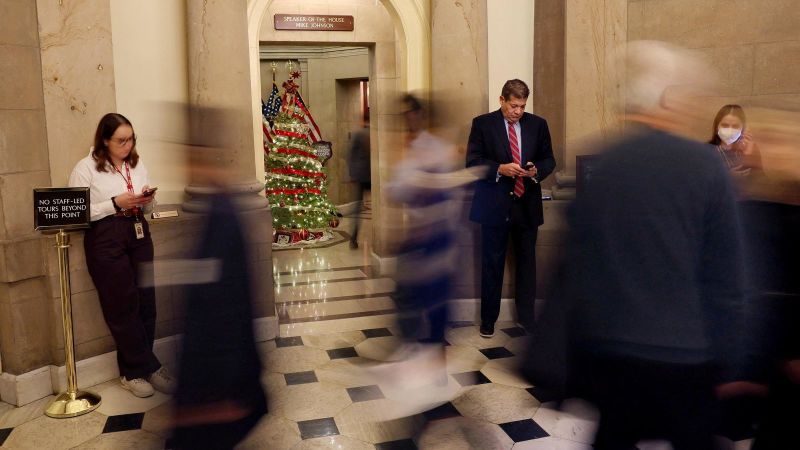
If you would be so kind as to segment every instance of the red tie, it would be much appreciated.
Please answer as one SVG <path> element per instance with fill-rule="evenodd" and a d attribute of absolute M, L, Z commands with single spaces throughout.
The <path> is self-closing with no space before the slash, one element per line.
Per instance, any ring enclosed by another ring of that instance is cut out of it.
<path fill-rule="evenodd" d="M 517 135 L 513 123 L 508 122 L 508 133 L 512 156 L 513 162 L 521 166 L 521 155 L 519 147 Z M 517 197 L 521 197 L 525 192 L 523 177 L 517 177 L 515 182 L 514 193 Z"/>

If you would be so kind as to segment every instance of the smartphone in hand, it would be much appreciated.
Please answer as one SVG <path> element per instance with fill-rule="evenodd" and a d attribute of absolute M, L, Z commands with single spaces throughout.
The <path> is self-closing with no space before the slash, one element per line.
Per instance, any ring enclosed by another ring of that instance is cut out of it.
<path fill-rule="evenodd" d="M 536 167 L 535 166 L 534 163 L 530 162 L 527 162 L 523 168 L 525 170 L 529 171 Z M 539 182 L 535 175 L 531 179 L 533 182 L 538 184 Z"/>
<path fill-rule="evenodd" d="M 157 191 L 158 187 L 151 187 L 143 192 L 141 195 L 145 197 L 149 197 L 151 196 Z"/>

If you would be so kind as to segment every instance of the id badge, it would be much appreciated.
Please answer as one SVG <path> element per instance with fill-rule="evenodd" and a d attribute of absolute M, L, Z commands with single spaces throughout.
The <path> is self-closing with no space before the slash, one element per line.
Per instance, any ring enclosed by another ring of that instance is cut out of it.
<path fill-rule="evenodd" d="M 137 240 L 138 239 L 143 239 L 145 236 L 143 226 L 141 222 L 136 222 L 134 225 Z"/>

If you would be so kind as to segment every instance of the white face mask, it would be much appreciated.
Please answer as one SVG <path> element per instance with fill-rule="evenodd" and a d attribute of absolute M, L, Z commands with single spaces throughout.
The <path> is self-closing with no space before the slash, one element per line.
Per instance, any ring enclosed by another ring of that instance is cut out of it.
<path fill-rule="evenodd" d="M 742 131 L 741 129 L 734 128 L 720 127 L 717 134 L 720 138 L 725 144 L 730 145 L 735 142 L 741 137 Z"/>

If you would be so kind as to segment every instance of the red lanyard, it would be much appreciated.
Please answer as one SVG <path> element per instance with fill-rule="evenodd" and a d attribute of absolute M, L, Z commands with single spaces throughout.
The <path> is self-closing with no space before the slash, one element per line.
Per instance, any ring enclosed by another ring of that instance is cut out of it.
<path fill-rule="evenodd" d="M 121 172 L 115 165 L 114 167 L 115 171 L 121 175 L 125 181 L 127 186 L 127 189 L 129 193 L 134 194 L 134 190 L 130 173 L 129 167 L 126 162 L 123 163 L 126 170 L 126 172 L 127 178 L 124 174 L 123 176 Z"/>
<path fill-rule="evenodd" d="M 126 175 L 123 175 L 121 171 L 115 166 L 114 167 L 115 171 L 120 174 L 123 178 L 125 180 L 128 192 L 135 195 L 130 172 L 127 162 L 123 162 L 124 166 L 126 170 Z M 135 214 L 138 214 L 139 208 L 137 207 L 132 208 Z"/>

